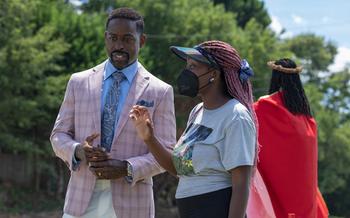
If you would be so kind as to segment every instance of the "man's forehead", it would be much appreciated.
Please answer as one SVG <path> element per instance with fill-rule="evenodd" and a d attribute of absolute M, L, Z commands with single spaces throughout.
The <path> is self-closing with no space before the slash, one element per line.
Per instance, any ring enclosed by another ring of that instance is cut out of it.
<path fill-rule="evenodd" d="M 137 30 L 135 22 L 131 23 L 127 21 L 130 21 L 128 20 L 123 19 L 123 21 L 120 19 L 116 20 L 111 20 L 106 30 L 111 34 L 120 35 L 135 35 L 137 34 Z M 121 21 L 118 21 L 119 20 Z"/>
<path fill-rule="evenodd" d="M 131 28 L 136 28 L 136 21 L 131 20 L 123 18 L 114 18 L 109 21 L 108 28 L 110 27 L 121 26 L 129 26 Z"/>

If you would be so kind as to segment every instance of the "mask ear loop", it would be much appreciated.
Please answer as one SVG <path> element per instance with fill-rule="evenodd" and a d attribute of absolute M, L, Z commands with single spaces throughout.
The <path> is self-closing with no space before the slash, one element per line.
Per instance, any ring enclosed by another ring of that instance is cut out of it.
<path fill-rule="evenodd" d="M 203 74 L 196 77 L 201 78 L 203 76 L 204 76 L 208 74 L 213 70 L 215 70 L 214 69 L 210 70 Z"/>
<path fill-rule="evenodd" d="M 210 78 L 208 83 L 205 85 L 199 88 L 198 90 L 200 90 L 208 86 L 215 81 L 215 78 L 213 77 L 211 78 Z M 212 69 L 203 74 L 197 77 L 199 78 L 205 75 L 206 75 L 214 70 L 215 70 L 217 69 L 213 68 Z"/>
<path fill-rule="evenodd" d="M 209 83 L 213 83 L 215 80 L 215 76 L 217 75 L 212 75 L 214 76 L 209 79 Z M 214 72 L 215 71 L 219 69 L 213 68 Z"/>

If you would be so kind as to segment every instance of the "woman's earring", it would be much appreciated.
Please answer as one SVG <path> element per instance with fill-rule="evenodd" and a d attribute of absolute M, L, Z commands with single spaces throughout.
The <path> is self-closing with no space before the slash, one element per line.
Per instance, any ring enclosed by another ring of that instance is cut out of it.
<path fill-rule="evenodd" d="M 211 83 L 215 81 L 214 80 L 216 79 L 212 78 L 208 81 Z"/>

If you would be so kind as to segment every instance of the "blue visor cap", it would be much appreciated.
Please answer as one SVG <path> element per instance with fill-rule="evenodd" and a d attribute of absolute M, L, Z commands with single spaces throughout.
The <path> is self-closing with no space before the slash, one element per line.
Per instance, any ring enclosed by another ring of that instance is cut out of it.
<path fill-rule="evenodd" d="M 202 63 L 207 64 L 213 67 L 218 68 L 218 66 L 215 61 L 216 60 L 213 60 L 209 54 L 206 54 L 204 50 L 199 47 L 189 48 L 187 47 L 171 46 L 170 49 L 172 52 L 180 58 L 186 61 L 188 57 L 194 60 Z M 205 57 L 208 56 L 210 57 Z"/>

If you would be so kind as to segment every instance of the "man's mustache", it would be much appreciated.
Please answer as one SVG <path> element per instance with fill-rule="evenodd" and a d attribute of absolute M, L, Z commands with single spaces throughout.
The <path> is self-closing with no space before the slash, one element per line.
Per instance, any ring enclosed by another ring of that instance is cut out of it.
<path fill-rule="evenodd" d="M 112 51 L 111 55 L 118 54 L 126 55 L 129 60 L 129 54 L 127 52 L 118 50 L 113 50 L 115 51 Z"/>

